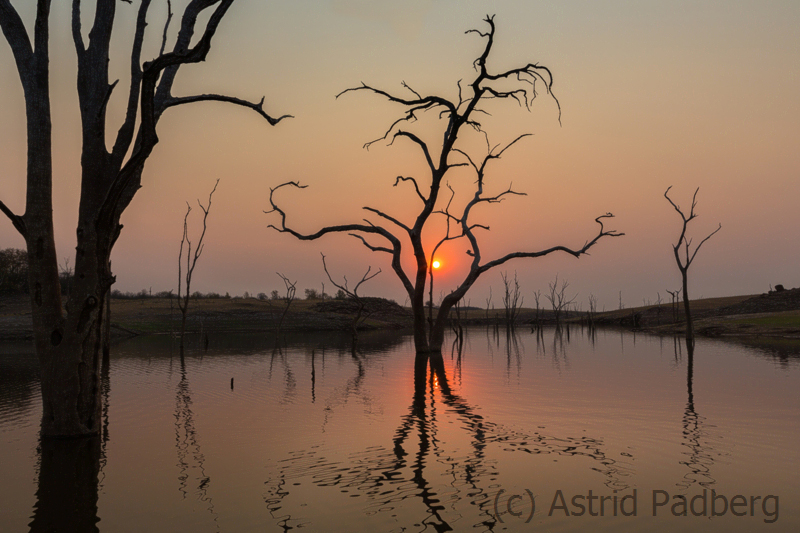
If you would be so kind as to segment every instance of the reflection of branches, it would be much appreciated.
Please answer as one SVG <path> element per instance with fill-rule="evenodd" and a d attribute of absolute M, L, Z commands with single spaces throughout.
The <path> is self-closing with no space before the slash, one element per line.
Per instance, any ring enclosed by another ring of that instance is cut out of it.
<path fill-rule="evenodd" d="M 219 530 L 218 518 L 214 508 L 213 502 L 208 490 L 211 481 L 204 468 L 205 459 L 199 444 L 193 418 L 191 393 L 185 365 L 185 358 L 181 356 L 180 368 L 181 376 L 176 392 L 175 426 L 176 442 L 176 449 L 178 458 L 179 476 L 179 490 L 185 499 L 188 493 L 187 489 L 188 483 L 190 466 L 189 461 L 193 460 L 199 472 L 197 483 L 196 493 L 201 501 L 206 502 L 208 511 L 213 517 Z"/>
<path fill-rule="evenodd" d="M 708 441 L 709 434 L 705 426 L 705 418 L 699 415 L 695 410 L 693 389 L 693 365 L 694 345 L 692 341 L 687 338 L 687 392 L 688 398 L 682 421 L 683 429 L 682 435 L 683 439 L 682 445 L 689 450 L 682 453 L 689 458 L 679 463 L 686 466 L 691 470 L 677 485 L 685 490 L 689 488 L 695 483 L 705 488 L 709 488 L 717 482 L 710 474 L 710 467 L 714 464 L 713 450 Z"/>
<path fill-rule="evenodd" d="M 286 489 L 299 478 L 309 478 L 316 486 L 335 487 L 344 492 L 354 492 L 366 496 L 369 502 L 365 511 L 371 513 L 397 509 L 399 502 L 412 500 L 422 503 L 425 516 L 419 523 L 435 531 L 450 531 L 454 527 L 448 515 L 449 508 L 461 501 L 469 501 L 481 514 L 477 526 L 493 529 L 497 523 L 491 504 L 499 474 L 495 463 L 486 456 L 487 447 L 494 444 L 507 451 L 537 455 L 546 454 L 588 457 L 597 462 L 591 469 L 605 476 L 605 485 L 614 491 L 628 488 L 625 478 L 629 473 L 627 468 L 607 455 L 603 441 L 587 437 L 556 437 L 539 433 L 527 434 L 511 430 L 486 420 L 474 406 L 452 389 L 441 355 L 422 355 L 416 356 L 414 372 L 414 388 L 411 404 L 395 431 L 391 448 L 376 446 L 351 454 L 343 461 L 333 461 L 319 454 L 317 449 L 296 452 L 280 463 L 276 477 L 268 483 L 270 493 L 266 498 L 270 510 L 281 522 L 282 527 L 287 528 L 291 515 L 282 510 L 281 501 L 290 494 Z M 441 429 L 448 427 L 443 419 L 448 413 L 453 414 L 469 437 L 469 450 L 466 456 L 455 456 L 448 454 L 441 436 Z M 449 488 L 441 488 L 430 479 L 437 474 L 450 478 Z M 357 376 L 351 383 L 357 387 L 361 378 Z M 444 493 L 450 489 L 460 494 Z"/>
<path fill-rule="evenodd" d="M 293 372 L 286 359 L 286 355 L 279 345 L 272 349 L 270 360 L 269 371 L 269 379 L 272 380 L 272 370 L 277 356 L 280 360 L 284 370 L 284 381 L 285 387 L 283 397 L 280 403 L 288 403 L 290 399 L 295 395 L 296 389 L 296 380 Z M 312 381 L 316 378 L 312 373 Z"/>
<path fill-rule="evenodd" d="M 519 335 L 515 328 L 507 326 L 505 330 L 506 336 L 507 373 L 510 375 L 512 363 L 512 353 L 516 363 L 517 375 L 518 377 L 521 369 L 521 354 L 523 350 L 520 349 Z"/>

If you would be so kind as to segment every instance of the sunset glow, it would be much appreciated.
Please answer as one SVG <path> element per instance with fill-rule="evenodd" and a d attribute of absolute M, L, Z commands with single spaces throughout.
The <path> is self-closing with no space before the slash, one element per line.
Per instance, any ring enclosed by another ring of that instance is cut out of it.
<path fill-rule="evenodd" d="M 435 270 L 436 269 L 440 268 L 441 264 L 440 261 L 436 260 L 434 260 L 432 264 L 432 266 Z"/>
<path fill-rule="evenodd" d="M 408 4 L 338 0 L 327 3 L 237 3 L 220 27 L 206 63 L 181 75 L 180 95 L 216 92 L 263 101 L 265 111 L 295 116 L 272 128 L 251 110 L 210 102 L 171 107 L 158 127 L 160 140 L 144 172 L 142 187 L 123 216 L 124 229 L 113 251 L 114 290 L 175 290 L 176 260 L 186 205 L 206 196 L 217 178 L 221 179 L 194 285 L 199 292 L 267 294 L 283 285 L 274 272 L 292 272 L 300 293 L 326 280 L 318 254 L 326 253 L 344 276 L 358 277 L 367 265 L 390 272 L 390 258 L 341 235 L 304 243 L 266 227 L 278 220 L 267 214 L 270 188 L 293 179 L 309 187 L 285 196 L 288 221 L 307 233 L 326 225 L 360 223 L 365 205 L 412 226 L 419 199 L 410 181 L 393 186 L 398 175 L 421 178 L 428 169 L 424 157 L 409 139 L 363 145 L 381 136 L 401 115 L 397 106 L 361 92 L 334 96 L 363 82 L 401 96 L 412 95 L 402 83 L 421 93 L 459 99 L 458 80 L 468 80 L 484 41 L 469 29 L 485 30 L 484 16 L 496 14 L 497 36 L 492 54 L 493 70 L 537 62 L 552 70 L 559 106 L 543 92 L 529 110 L 495 100 L 482 121 L 491 146 L 504 145 L 523 133 L 532 133 L 487 166 L 486 192 L 493 195 L 510 187 L 526 195 L 475 209 L 472 218 L 492 231 L 478 230 L 483 264 L 511 251 L 581 246 L 596 233 L 596 216 L 611 211 L 617 217 L 606 226 L 627 233 L 623 238 L 600 242 L 586 258 L 557 253 L 542 259 L 509 261 L 503 268 L 517 272 L 524 292 L 542 290 L 559 272 L 584 302 L 590 293 L 598 297 L 599 309 L 656 301 L 681 284 L 671 249 L 681 222 L 662 195 L 670 184 L 678 205 L 686 206 L 698 186 L 696 240 L 722 224 L 723 230 L 705 245 L 692 271 L 692 294 L 705 297 L 766 292 L 771 285 L 799 286 L 800 240 L 799 180 L 800 108 L 797 104 L 798 71 L 785 66 L 800 63 L 798 2 L 743 3 L 733 10 L 708 1 L 695 3 L 689 16 L 678 3 L 582 2 L 563 3 L 421 1 Z M 70 19 L 69 3 L 53 3 L 51 39 L 55 231 L 59 258 L 74 261 L 80 178 L 79 114 L 75 106 L 74 44 L 62 21 Z M 0 198 L 15 214 L 25 212 L 26 141 L 23 92 L 10 48 L 0 45 Z M 121 3 L 117 8 L 111 77 L 121 81 L 108 103 L 108 130 L 116 133 L 125 110 L 130 58 L 121 36 L 132 35 L 138 4 Z M 454 167 L 445 178 L 455 190 L 452 212 L 462 208 L 474 179 L 467 167 Z M 167 10 L 152 11 L 144 60 L 151 59 L 159 47 Z M 369 284 L 369 294 L 404 300 L 404 287 L 390 273 Z M 486 273 L 470 290 L 468 298 L 483 299 L 501 282 L 499 271 Z M 441 136 L 436 115 L 422 115 L 416 131 L 433 147 Z M 4 217 L 0 227 L 0 248 L 23 248 L 26 242 Z M 463 146 L 477 162 L 484 156 L 487 139 L 464 131 Z M 740 83 L 742 63 L 756 65 L 761 83 Z M 14 1 L 31 29 L 35 2 Z M 463 275 L 459 265 L 448 263 L 445 291 Z M 461 257 L 464 240 L 443 245 L 443 253 Z M 432 246 L 443 235 L 444 223 L 425 234 Z M 405 242 L 403 264 L 413 269 L 414 258 Z"/>

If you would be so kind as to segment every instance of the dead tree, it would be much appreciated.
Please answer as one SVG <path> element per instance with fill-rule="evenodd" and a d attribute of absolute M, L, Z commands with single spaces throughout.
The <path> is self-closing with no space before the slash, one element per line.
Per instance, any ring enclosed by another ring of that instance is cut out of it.
<path fill-rule="evenodd" d="M 680 216 L 682 220 L 682 226 L 678 241 L 673 246 L 674 255 L 682 277 L 682 287 L 686 328 L 686 336 L 687 342 L 693 342 L 694 336 L 688 291 L 688 270 L 696 255 L 703 244 L 721 229 L 721 225 L 707 236 L 695 247 L 694 251 L 690 250 L 692 240 L 686 236 L 688 223 L 695 218 L 696 196 L 699 191 L 699 186 L 695 191 L 688 216 L 682 211 L 678 205 L 669 198 L 668 193 L 672 186 L 669 186 L 664 194 L 665 197 Z"/>
<path fill-rule="evenodd" d="M 208 205 L 204 206 L 198 199 L 198 204 L 203 213 L 203 227 L 193 254 L 192 253 L 192 244 L 189 238 L 188 231 L 188 218 L 192 209 L 190 204 L 187 201 L 187 210 L 184 218 L 183 233 L 180 246 L 178 264 L 178 282 L 179 280 L 177 300 L 179 309 L 181 313 L 180 346 L 180 354 L 183 355 L 184 351 L 184 341 L 186 321 L 191 294 L 190 288 L 193 274 L 198 260 L 201 255 L 204 248 L 203 240 L 207 229 L 207 220 L 211 206 L 212 197 L 219 183 L 218 178 L 209 196 Z M 184 260 L 184 244 L 187 248 L 185 258 L 186 266 L 185 274 L 182 273 L 182 264 Z M 185 294 L 181 296 L 182 289 L 185 284 Z"/>
<path fill-rule="evenodd" d="M 371 267 L 368 267 L 366 272 L 351 291 L 348 287 L 348 279 L 343 275 L 343 284 L 337 283 L 332 277 L 327 268 L 324 254 L 321 253 L 324 271 L 331 283 L 338 289 L 344 292 L 345 295 L 355 303 L 356 307 L 356 312 L 351 326 L 352 330 L 353 350 L 355 350 L 358 340 L 358 327 L 362 321 L 362 317 L 364 313 L 366 302 L 358 294 L 358 289 L 366 282 L 372 279 L 381 273 L 381 268 L 371 274 Z"/>
<path fill-rule="evenodd" d="M 492 299 L 492 288 L 490 285 L 489 290 L 489 295 L 486 299 L 486 304 L 485 317 L 488 324 L 489 316 L 489 311 Z"/>
<path fill-rule="evenodd" d="M 505 314 L 506 327 L 514 327 L 524 300 L 520 288 L 516 271 L 515 272 L 513 281 L 508 278 L 507 272 L 500 273 L 503 282 L 504 288 L 503 302 Z"/>
<path fill-rule="evenodd" d="M 560 326 L 561 314 L 574 302 L 577 297 L 577 294 L 570 299 L 567 295 L 567 289 L 569 286 L 568 280 L 563 280 L 559 286 L 558 276 L 557 274 L 554 282 L 548 284 L 549 286 L 549 293 L 544 296 L 550 301 L 557 327 Z"/>
<path fill-rule="evenodd" d="M 478 118 L 488 110 L 484 106 L 492 103 L 500 105 L 512 100 L 528 109 L 539 93 L 549 95 L 560 111 L 560 106 L 552 91 L 553 76 L 547 67 L 532 63 L 500 72 L 489 70 L 489 59 L 495 39 L 495 24 L 492 16 L 485 18 L 488 31 L 468 30 L 484 39 L 483 50 L 474 62 L 475 74 L 467 84 L 458 83 L 458 99 L 450 99 L 437 95 L 423 95 L 403 83 L 407 95 L 401 96 L 365 84 L 343 91 L 339 96 L 355 92 L 370 93 L 402 108 L 402 112 L 380 138 L 366 144 L 367 148 L 378 142 L 408 141 L 417 149 L 425 162 L 425 179 L 399 176 L 394 180 L 395 185 L 409 185 L 420 204 L 419 211 L 407 222 L 384 211 L 368 206 L 363 208 L 378 220 L 327 226 L 310 233 L 299 232 L 287 222 L 287 214 L 278 204 L 278 194 L 289 188 L 301 189 L 307 187 L 295 181 L 283 183 L 270 190 L 270 213 L 277 213 L 278 219 L 273 228 L 302 240 L 315 240 L 331 233 L 347 233 L 360 240 L 369 250 L 388 254 L 391 258 L 391 266 L 410 298 L 413 316 L 415 349 L 419 353 L 441 353 L 447 317 L 453 306 L 460 301 L 482 274 L 513 259 L 541 257 L 556 252 L 564 252 L 576 257 L 584 256 L 602 237 L 622 235 L 604 228 L 604 220 L 613 216 L 609 213 L 595 219 L 600 228 L 596 235 L 577 248 L 557 246 L 535 251 L 514 251 L 492 260 L 483 259 L 477 234 L 479 230 L 487 231 L 489 226 L 471 221 L 472 209 L 484 204 L 494 204 L 514 195 L 524 195 L 509 187 L 496 193 L 487 193 L 486 172 L 508 149 L 530 134 L 520 135 L 504 145 L 491 146 Z M 452 234 L 446 234 L 446 240 L 466 239 L 469 270 L 454 289 L 444 296 L 430 327 L 426 327 L 425 294 L 431 256 L 426 250 L 424 234 L 435 213 L 451 221 Z M 451 169 L 463 166 L 474 171 L 475 177 L 468 180 L 472 189 L 458 217 L 448 209 L 437 209 L 440 194 Z M 458 141 L 462 132 L 467 135 L 470 131 L 487 141 L 484 155 L 468 154 Z M 431 144 L 424 139 L 425 135 L 412 129 L 412 125 L 424 114 L 439 130 Z M 403 240 L 409 243 L 414 257 L 414 271 L 409 275 L 403 265 Z M 520 245 L 533 248 L 533 242 Z"/>
<path fill-rule="evenodd" d="M 541 308 L 540 304 L 541 294 L 542 296 L 541 290 L 536 290 L 533 294 L 535 305 L 535 317 L 536 327 L 539 328 L 541 324 L 540 319 L 540 310 Z"/>
<path fill-rule="evenodd" d="M 673 319 L 674 323 L 678 321 L 678 305 L 679 297 L 682 289 L 678 289 L 675 291 L 671 291 L 667 288 L 666 291 L 671 297 L 671 307 Z"/>
<path fill-rule="evenodd" d="M 590 293 L 588 297 L 589 309 L 588 311 L 589 323 L 592 328 L 594 325 L 594 319 L 597 312 L 597 297 Z"/>
<path fill-rule="evenodd" d="M 71 30 L 77 57 L 77 94 L 81 117 L 82 169 L 74 276 L 65 310 L 62 306 L 54 232 L 52 190 L 52 132 L 49 77 L 50 0 L 37 0 L 32 36 L 9 0 L 0 0 L 0 26 L 13 54 L 24 94 L 27 125 L 27 183 L 24 215 L 20 215 L 0 201 L 0 208 L 26 241 L 29 261 L 29 279 L 35 348 L 41 365 L 42 436 L 96 435 L 100 426 L 100 365 L 105 297 L 114 281 L 108 260 L 122 229 L 120 218 L 140 187 L 145 164 L 159 139 L 155 129 L 161 116 L 169 108 L 194 102 L 218 101 L 251 108 L 274 126 L 284 117 L 274 118 L 265 112 L 262 103 L 216 94 L 173 96 L 172 89 L 181 65 L 204 62 L 219 25 L 234 0 L 191 0 L 179 16 L 180 24 L 175 43 L 168 50 L 167 27 L 172 19 L 171 8 L 162 30 L 155 33 L 162 49 L 153 60 L 142 62 L 148 13 L 151 0 L 142 0 L 137 8 L 114 0 L 96 0 L 89 32 L 84 29 L 80 1 L 72 1 Z M 110 53 L 116 8 L 137 10 L 131 37 L 132 47 L 124 61 L 130 66 L 125 115 L 114 136 L 108 128 L 106 110 L 118 82 L 109 83 Z M 106 144 L 107 139 L 113 139 L 113 147 Z"/>
<path fill-rule="evenodd" d="M 296 294 L 296 287 L 297 281 L 291 282 L 289 278 L 283 274 L 278 272 L 277 275 L 283 280 L 286 291 L 286 296 L 282 298 L 284 299 L 285 307 L 277 325 L 275 335 L 276 346 L 278 346 L 280 342 L 280 334 L 282 325 Z"/>
<path fill-rule="evenodd" d="M 661 295 L 660 297 L 660 292 L 657 292 L 656 308 L 657 320 L 657 325 L 660 325 L 660 318 L 662 311 L 662 305 L 663 301 Z"/>

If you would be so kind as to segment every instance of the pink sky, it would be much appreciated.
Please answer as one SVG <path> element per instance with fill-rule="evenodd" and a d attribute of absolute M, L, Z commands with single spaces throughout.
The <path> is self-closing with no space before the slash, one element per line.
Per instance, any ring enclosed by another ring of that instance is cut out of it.
<path fill-rule="evenodd" d="M 589 293 L 599 296 L 599 308 L 617 308 L 620 290 L 627 307 L 680 287 L 671 249 L 681 222 L 662 195 L 671 184 L 674 199 L 687 209 L 694 189 L 699 186 L 697 217 L 690 230 L 698 241 L 721 223 L 722 231 L 705 244 L 689 274 L 693 298 L 765 292 L 771 285 L 800 286 L 800 178 L 800 4 L 793 0 L 768 2 L 507 2 L 420 0 L 401 3 L 336 0 L 281 2 L 236 2 L 218 32 L 208 62 L 182 71 L 175 93 L 220 92 L 257 100 L 264 94 L 268 113 L 296 115 L 272 128 L 249 111 L 209 102 L 168 110 L 159 126 L 160 143 L 147 164 L 142 188 L 123 217 L 125 227 L 111 261 L 121 291 L 176 289 L 178 247 L 186 201 L 204 200 L 219 177 L 205 248 L 192 284 L 200 291 L 267 293 L 282 286 L 277 270 L 298 281 L 300 290 L 326 282 L 318 254 L 325 252 L 332 272 L 357 280 L 370 264 L 384 272 L 361 291 L 402 301 L 406 298 L 384 255 L 371 253 L 351 237 L 335 236 L 305 243 L 268 229 L 268 187 L 296 179 L 310 188 L 284 193 L 283 203 L 296 229 L 309 232 L 322 225 L 361 221 L 361 206 L 369 205 L 409 221 L 416 199 L 411 188 L 391 187 L 397 174 L 421 176 L 424 163 L 411 142 L 361 149 L 364 143 L 382 135 L 402 109 L 365 92 L 334 99 L 337 92 L 363 82 L 400 94 L 403 80 L 419 92 L 457 98 L 456 80 L 469 78 L 484 41 L 463 31 L 479 27 L 487 13 L 496 13 L 497 37 L 490 65 L 500 70 L 535 61 L 551 68 L 563 113 L 561 127 L 553 100 L 538 98 L 531 114 L 509 102 L 495 106 L 487 128 L 493 143 L 508 142 L 521 133 L 535 133 L 498 162 L 487 183 L 497 193 L 512 184 L 528 194 L 484 209 L 476 220 L 493 227 L 483 238 L 485 259 L 516 250 L 534 250 L 560 244 L 578 248 L 596 232 L 593 218 L 609 210 L 617 216 L 611 226 L 627 236 L 599 242 L 590 255 L 577 260 L 565 255 L 506 263 L 508 272 L 518 271 L 527 306 L 555 275 L 567 279 L 585 308 Z M 79 173 L 79 125 L 68 5 L 53 3 L 51 49 L 57 241 L 62 258 L 74 255 Z M 1 43 L 0 60 L 0 198 L 18 213 L 24 210 L 25 137 L 22 92 L 8 45 Z M 113 76 L 126 80 L 125 47 L 130 40 L 133 4 L 119 3 Z M 443 252 L 444 265 L 434 290 L 446 289 L 466 257 L 464 244 L 455 244 Z M 466 298 L 483 307 L 491 284 L 499 306 L 500 270 L 487 273 Z M 150 55 L 155 54 L 166 9 L 152 7 Z M 6 219 L 0 225 L 0 248 L 24 246 Z M 116 131 L 125 91 L 119 90 L 111 100 L 110 131 Z M 454 173 L 450 183 L 465 195 L 473 177 Z"/>

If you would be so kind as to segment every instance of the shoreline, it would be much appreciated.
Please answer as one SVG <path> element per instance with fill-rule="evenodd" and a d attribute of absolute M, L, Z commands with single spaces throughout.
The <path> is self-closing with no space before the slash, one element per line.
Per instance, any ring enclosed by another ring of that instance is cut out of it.
<path fill-rule="evenodd" d="M 773 293 L 699 300 L 692 302 L 695 330 L 698 337 L 756 338 L 761 337 L 800 340 L 800 288 L 780 294 Z M 277 330 L 286 302 L 238 298 L 200 298 L 191 301 L 186 328 L 187 333 L 269 333 Z M 180 315 L 176 301 L 166 298 L 148 297 L 111 300 L 112 335 L 114 339 L 153 334 L 177 334 L 180 326 Z M 596 313 L 590 317 L 586 312 L 570 311 L 562 323 L 603 328 L 609 327 L 664 336 L 682 335 L 686 332 L 681 312 L 676 314 L 670 303 Z M 297 300 L 291 303 L 280 331 L 351 331 L 356 305 L 346 300 Z M 33 338 L 29 300 L 27 295 L 0 297 L 0 341 L 28 340 Z M 411 311 L 391 301 L 378 298 L 365 298 L 367 305 L 366 319 L 359 325 L 359 330 L 405 329 L 412 326 Z M 485 310 L 473 308 L 461 311 L 461 326 L 504 326 L 504 309 Z M 555 326 L 551 310 L 520 309 L 516 327 Z"/>

